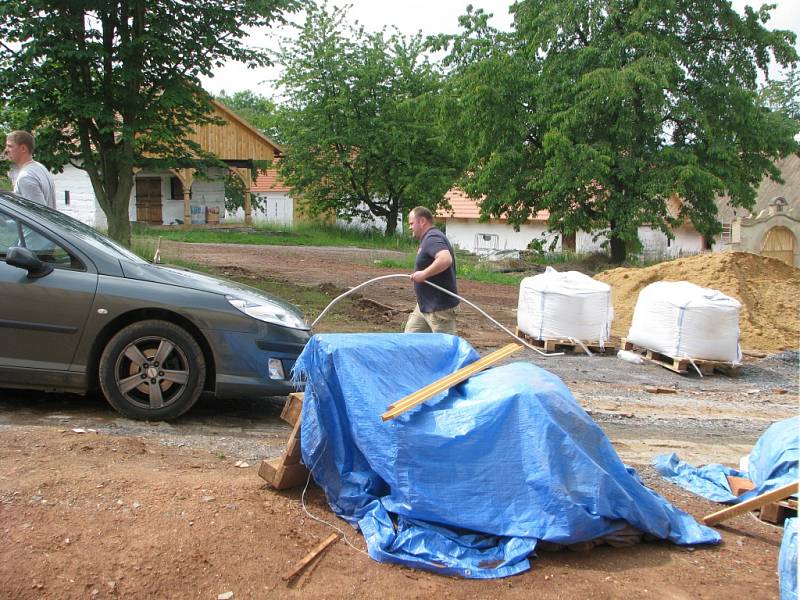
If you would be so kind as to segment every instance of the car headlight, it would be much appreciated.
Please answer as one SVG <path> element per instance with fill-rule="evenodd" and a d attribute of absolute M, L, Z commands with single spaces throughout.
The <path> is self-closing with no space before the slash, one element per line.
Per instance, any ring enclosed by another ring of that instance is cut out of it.
<path fill-rule="evenodd" d="M 308 326 L 304 320 L 281 307 L 255 298 L 245 298 L 234 296 L 225 296 L 230 304 L 243 313 L 251 317 L 262 321 L 293 328 L 300 329 L 308 329 Z"/>

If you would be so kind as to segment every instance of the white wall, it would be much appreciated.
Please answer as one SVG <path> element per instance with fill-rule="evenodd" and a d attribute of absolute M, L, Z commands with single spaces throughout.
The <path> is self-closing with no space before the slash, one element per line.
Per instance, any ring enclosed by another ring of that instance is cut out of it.
<path fill-rule="evenodd" d="M 540 238 L 544 234 L 545 244 L 549 244 L 557 235 L 547 232 L 546 224 L 523 225 L 518 233 L 509 225 L 499 222 L 492 222 L 480 223 L 473 220 L 469 221 L 446 219 L 446 234 L 452 244 L 464 250 L 475 251 L 475 239 L 477 234 L 497 235 L 497 250 L 524 250 L 534 238 Z M 484 246 L 489 243 L 479 239 L 480 244 Z M 560 248 L 560 241 L 557 247 Z"/>
<path fill-rule="evenodd" d="M 468 251 L 475 251 L 475 234 L 498 235 L 498 250 L 524 250 L 534 238 L 543 239 L 546 249 L 553 239 L 561 236 L 552 232 L 547 232 L 546 224 L 523 225 L 517 233 L 512 227 L 504 223 L 479 223 L 473 220 L 468 221 L 462 220 L 447 219 L 447 236 L 453 245 Z M 702 237 L 696 230 L 689 228 L 679 228 L 674 231 L 675 239 L 668 242 L 667 236 L 660 231 L 645 227 L 640 227 L 638 233 L 643 245 L 643 254 L 648 257 L 674 257 L 695 254 L 703 251 Z M 600 235 L 595 241 L 593 233 L 580 231 L 576 235 L 576 253 L 588 253 L 602 251 L 601 245 L 607 237 Z M 561 251 L 561 240 L 559 238 L 554 251 Z M 492 242 L 479 240 L 479 244 L 484 246 Z"/>
<path fill-rule="evenodd" d="M 366 219 L 355 218 L 349 221 L 341 218 L 337 218 L 336 225 L 345 228 L 352 228 L 364 231 L 375 230 L 382 232 L 386 231 L 386 219 L 382 217 L 376 217 L 370 214 Z M 403 232 L 403 219 L 402 214 L 398 214 L 396 228 L 397 232 Z M 359 210 L 369 211 L 367 205 L 363 202 L 358 206 Z"/>
<path fill-rule="evenodd" d="M 253 209 L 251 215 L 254 223 L 267 223 L 285 226 L 291 226 L 293 223 L 293 211 L 294 203 L 292 198 L 286 192 L 260 192 L 256 194 L 261 201 L 262 205 L 260 209 Z M 239 208 L 236 212 L 227 215 L 228 220 L 233 220 L 243 222 L 245 217 L 243 208 Z"/>
<path fill-rule="evenodd" d="M 56 208 L 61 211 L 91 226 L 101 229 L 107 229 L 107 219 L 96 200 L 87 172 L 68 164 L 62 173 L 54 174 L 56 193 Z M 220 211 L 220 221 L 224 220 L 224 185 L 225 169 L 215 168 L 210 171 L 210 175 L 215 178 L 209 181 L 197 179 L 193 182 L 191 204 L 205 207 L 218 207 Z M 183 199 L 172 199 L 170 180 L 174 173 L 165 170 L 137 172 L 136 177 L 157 177 L 161 178 L 162 218 L 164 224 L 175 224 L 177 220 L 184 221 Z M 136 222 L 135 184 L 130 194 L 129 209 L 129 219 Z M 65 201 L 65 191 L 69 191 L 70 201 L 68 206 Z"/>
<path fill-rule="evenodd" d="M 107 228 L 107 221 L 105 215 L 96 200 L 90 180 L 86 172 L 71 165 L 66 165 L 62 173 L 54 174 L 56 205 L 58 210 L 91 226 L 103 229 Z M 65 201 L 66 192 L 69 192 L 70 201 L 68 206 Z"/>

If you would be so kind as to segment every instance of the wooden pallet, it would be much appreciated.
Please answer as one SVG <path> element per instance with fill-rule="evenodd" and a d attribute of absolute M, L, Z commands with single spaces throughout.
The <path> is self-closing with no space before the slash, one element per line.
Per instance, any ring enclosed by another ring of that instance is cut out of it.
<path fill-rule="evenodd" d="M 573 340 L 562 338 L 537 339 L 521 331 L 517 327 L 516 335 L 535 347 L 540 348 L 546 352 L 564 352 L 585 353 L 583 346 L 584 346 L 594 353 L 612 353 L 616 351 L 618 347 L 616 343 L 609 341 L 602 343 L 596 340 L 590 341 L 581 340 L 582 346 Z"/>
<path fill-rule="evenodd" d="M 274 459 L 266 459 L 261 462 L 258 475 L 268 482 L 273 488 L 281 490 L 305 484 L 308 479 L 309 471 L 301 462 L 300 432 L 303 397 L 303 392 L 290 393 L 281 415 L 282 419 L 294 427 L 288 440 L 286 449 L 281 457 Z"/>
<path fill-rule="evenodd" d="M 696 373 L 698 369 L 703 376 L 710 375 L 717 372 L 733 377 L 740 376 L 742 366 L 731 362 L 702 359 L 691 359 L 684 357 L 674 357 L 635 345 L 623 338 L 621 344 L 623 350 L 634 351 L 639 353 L 647 360 L 674 372 L 684 375 L 691 373 Z"/>
<path fill-rule="evenodd" d="M 797 516 L 797 500 L 788 499 L 786 500 L 769 503 L 761 508 L 759 518 L 763 521 L 778 525 L 782 525 L 787 518 Z"/>

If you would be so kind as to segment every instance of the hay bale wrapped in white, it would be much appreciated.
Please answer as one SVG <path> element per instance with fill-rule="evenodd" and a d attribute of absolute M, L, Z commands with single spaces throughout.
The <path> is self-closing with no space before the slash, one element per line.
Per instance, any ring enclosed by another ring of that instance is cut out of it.
<path fill-rule="evenodd" d="M 739 348 L 739 313 L 742 305 L 735 299 L 713 289 L 701 287 L 686 281 L 674 282 L 657 282 L 647 286 L 639 293 L 627 339 L 634 344 L 671 357 L 700 359 L 730 362 L 738 362 L 741 356 Z"/>
<path fill-rule="evenodd" d="M 570 339 L 603 343 L 609 339 L 613 310 L 610 286 L 576 271 L 560 272 L 548 266 L 544 273 L 523 279 L 520 285 L 517 318 L 517 326 L 520 331 L 535 339 Z"/>

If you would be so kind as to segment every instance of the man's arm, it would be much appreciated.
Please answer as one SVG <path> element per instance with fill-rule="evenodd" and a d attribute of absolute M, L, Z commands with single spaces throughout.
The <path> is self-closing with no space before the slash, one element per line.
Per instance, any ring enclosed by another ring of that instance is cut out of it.
<path fill-rule="evenodd" d="M 432 263 L 428 267 L 421 271 L 414 272 L 411 276 L 411 280 L 416 283 L 420 283 L 425 280 L 446 270 L 452 265 L 453 259 L 449 251 L 445 249 L 437 252 Z"/>

